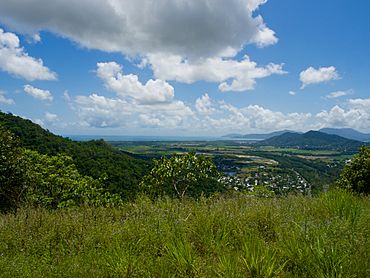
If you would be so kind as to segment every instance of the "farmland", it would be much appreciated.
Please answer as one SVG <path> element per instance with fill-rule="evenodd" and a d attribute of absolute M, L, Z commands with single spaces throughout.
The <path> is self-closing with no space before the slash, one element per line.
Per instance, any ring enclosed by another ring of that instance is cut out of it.
<path fill-rule="evenodd" d="M 236 190 L 253 190 L 254 186 L 258 185 L 267 187 L 279 194 L 295 191 L 307 194 L 318 192 L 322 190 L 326 190 L 329 186 L 338 176 L 346 161 L 352 157 L 352 154 L 345 153 L 331 150 L 306 150 L 289 148 L 263 147 L 255 146 L 248 141 L 239 141 L 234 141 L 162 141 L 140 142 L 109 142 L 116 148 L 142 158 L 149 160 L 171 155 L 176 154 L 180 155 L 189 152 L 195 152 L 198 154 L 212 157 L 219 170 L 224 173 Z"/>

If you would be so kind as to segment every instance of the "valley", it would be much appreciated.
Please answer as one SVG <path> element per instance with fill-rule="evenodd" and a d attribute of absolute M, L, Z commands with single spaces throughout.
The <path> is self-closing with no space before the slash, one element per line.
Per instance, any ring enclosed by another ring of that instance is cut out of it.
<path fill-rule="evenodd" d="M 212 157 L 218 169 L 225 174 L 224 182 L 236 190 L 243 191 L 253 191 L 255 186 L 265 186 L 279 195 L 291 192 L 299 192 L 305 194 L 316 193 L 327 189 L 332 182 L 337 179 L 346 161 L 352 157 L 352 153 L 330 150 L 308 150 L 289 148 L 283 148 L 263 146 L 255 146 L 251 141 L 231 140 L 223 141 L 194 141 L 190 142 L 174 141 L 154 141 L 148 142 L 126 141 L 114 141 L 108 142 L 114 147 L 120 150 L 146 160 L 157 159 L 163 156 L 170 156 L 174 154 L 184 154 L 190 152 L 194 152 L 200 155 L 208 156 Z"/>

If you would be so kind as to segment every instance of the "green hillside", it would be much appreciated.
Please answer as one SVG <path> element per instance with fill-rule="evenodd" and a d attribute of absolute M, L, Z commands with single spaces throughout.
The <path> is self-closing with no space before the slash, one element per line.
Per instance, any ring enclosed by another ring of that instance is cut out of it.
<path fill-rule="evenodd" d="M 65 154 L 72 157 L 75 164 L 79 172 L 83 175 L 103 180 L 106 187 L 111 192 L 121 194 L 124 199 L 129 199 L 135 194 L 137 185 L 149 167 L 148 162 L 131 156 L 114 148 L 102 140 L 83 142 L 78 142 L 55 135 L 29 120 L 24 119 L 20 117 L 0 112 L 0 125 L 4 127 L 20 138 L 22 147 L 44 154 L 50 155 Z"/>
<path fill-rule="evenodd" d="M 270 138 L 255 144 L 262 146 L 270 146 L 288 148 L 292 148 L 312 150 L 332 150 L 352 153 L 357 152 L 364 143 L 354 140 L 344 138 L 336 135 L 332 135 L 317 131 L 309 131 L 309 132 L 302 134 L 287 132 L 281 135 Z"/>

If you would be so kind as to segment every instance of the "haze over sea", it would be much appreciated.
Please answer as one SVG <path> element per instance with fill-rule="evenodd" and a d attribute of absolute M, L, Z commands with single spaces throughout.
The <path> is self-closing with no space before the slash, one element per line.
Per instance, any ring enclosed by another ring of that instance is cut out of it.
<path fill-rule="evenodd" d="M 80 141 L 84 141 L 104 139 L 106 141 L 211 141 L 224 140 L 228 140 L 228 138 L 216 137 L 211 137 L 189 136 L 117 136 L 113 135 L 109 136 L 109 135 L 105 136 L 99 135 L 65 135 L 65 137 L 67 137 L 73 140 Z"/>

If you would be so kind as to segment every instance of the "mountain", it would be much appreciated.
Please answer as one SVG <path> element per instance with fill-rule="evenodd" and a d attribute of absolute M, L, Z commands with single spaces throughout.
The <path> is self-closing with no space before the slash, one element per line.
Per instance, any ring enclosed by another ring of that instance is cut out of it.
<path fill-rule="evenodd" d="M 333 150 L 347 152 L 357 152 L 358 150 L 365 143 L 358 141 L 349 139 L 341 137 L 337 135 L 332 135 L 317 131 L 309 131 L 309 132 L 302 134 L 287 132 L 283 134 L 264 140 L 260 142 L 256 143 L 256 145 L 261 146 L 272 146 L 277 147 L 292 148 L 312 150 Z"/>
<path fill-rule="evenodd" d="M 337 135 L 348 139 L 356 140 L 366 142 L 370 142 L 370 134 L 365 134 L 350 128 L 324 128 L 319 130 L 319 131 L 327 134 Z"/>
<path fill-rule="evenodd" d="M 61 153 L 71 156 L 80 174 L 103 180 L 108 190 L 114 193 L 120 193 L 123 198 L 132 198 L 137 186 L 142 177 L 148 169 L 149 163 L 141 159 L 136 158 L 126 153 L 120 151 L 114 148 L 103 140 L 96 140 L 84 142 L 78 142 L 55 135 L 29 120 L 24 119 L 13 115 L 0 112 L 0 126 L 4 127 L 20 138 L 22 147 L 36 151 L 43 154 L 54 155 Z"/>
<path fill-rule="evenodd" d="M 288 132 L 292 133 L 296 133 L 298 134 L 300 133 L 288 130 L 283 130 L 281 131 L 277 131 L 269 133 L 263 134 L 244 134 L 246 135 L 238 134 L 230 134 L 223 136 L 223 137 L 239 139 L 256 140 L 263 140 L 271 138 L 277 136 L 281 135 Z"/>

